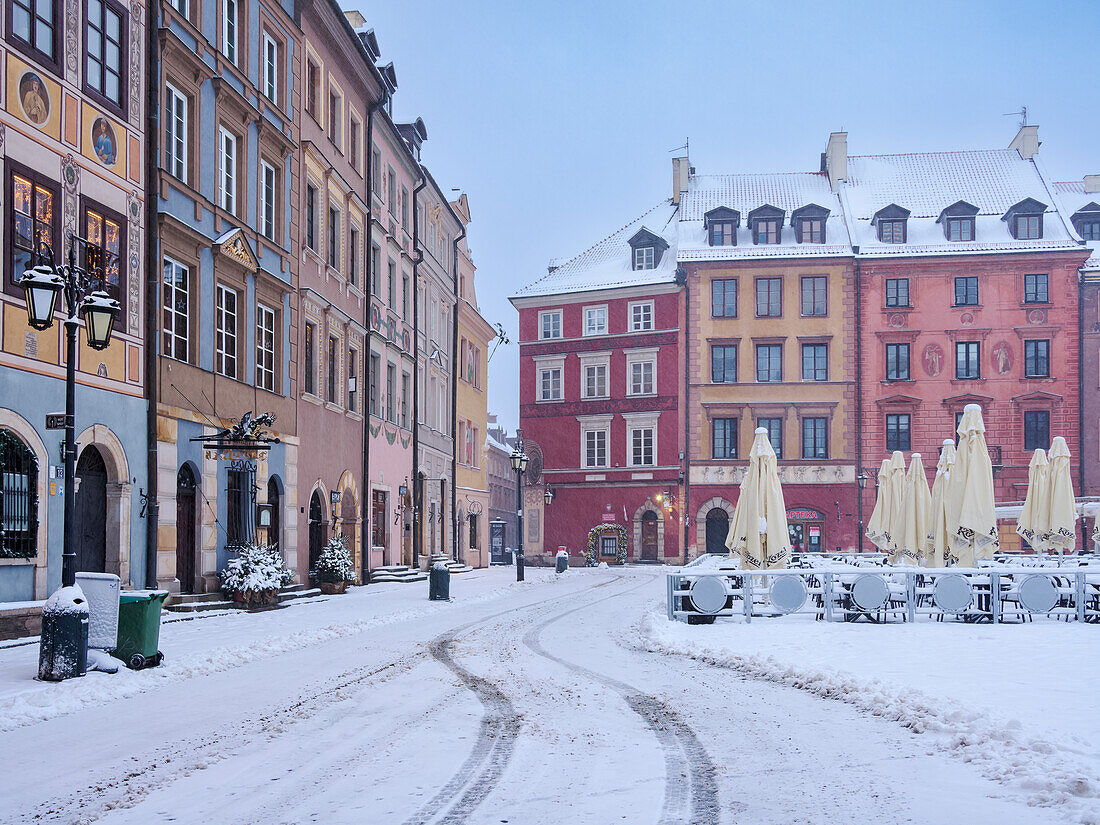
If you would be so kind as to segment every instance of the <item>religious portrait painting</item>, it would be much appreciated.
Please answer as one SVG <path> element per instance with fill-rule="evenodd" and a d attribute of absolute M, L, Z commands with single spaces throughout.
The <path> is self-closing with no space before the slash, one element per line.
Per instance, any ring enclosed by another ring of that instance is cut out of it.
<path fill-rule="evenodd" d="M 25 116 L 32 123 L 39 126 L 43 125 L 49 120 L 51 103 L 46 85 L 38 74 L 33 71 L 25 71 L 21 77 L 18 84 L 19 100 Z"/>
<path fill-rule="evenodd" d="M 99 116 L 93 122 L 90 137 L 95 154 L 104 165 L 111 166 L 115 165 L 118 156 L 116 136 L 113 128 L 106 118 Z"/>

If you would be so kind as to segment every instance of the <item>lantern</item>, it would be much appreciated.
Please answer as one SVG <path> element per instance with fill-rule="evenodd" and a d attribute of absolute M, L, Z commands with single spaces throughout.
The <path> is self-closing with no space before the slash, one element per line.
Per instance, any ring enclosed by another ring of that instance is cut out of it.
<path fill-rule="evenodd" d="M 115 321 L 121 311 L 120 305 L 105 292 L 101 290 L 97 290 L 86 297 L 78 311 L 85 321 L 88 343 L 91 348 L 97 350 L 106 349 L 109 345 Z"/>
<path fill-rule="evenodd" d="M 31 269 L 25 270 L 23 278 L 18 283 L 25 291 L 29 326 L 39 331 L 47 329 L 51 326 L 58 297 L 64 287 L 64 283 L 60 276 L 50 267 L 40 263 Z"/>

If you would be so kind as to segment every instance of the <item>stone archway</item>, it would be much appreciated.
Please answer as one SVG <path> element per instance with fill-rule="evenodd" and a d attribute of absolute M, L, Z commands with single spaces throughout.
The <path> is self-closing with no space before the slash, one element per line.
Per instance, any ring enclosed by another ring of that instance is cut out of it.
<path fill-rule="evenodd" d="M 123 583 L 133 585 L 130 575 L 130 532 L 133 488 L 127 458 L 121 441 L 110 428 L 102 424 L 96 424 L 77 435 L 76 439 L 82 450 L 92 446 L 96 448 L 106 469 L 106 548 L 105 571 L 119 576 Z"/>
<path fill-rule="evenodd" d="M 643 521 L 649 513 L 656 517 L 656 549 L 655 558 L 645 560 L 660 562 L 664 557 L 665 521 L 660 510 L 651 499 L 647 498 L 644 504 L 635 511 L 632 521 L 634 557 L 636 561 L 642 559 L 643 553 Z"/>
<path fill-rule="evenodd" d="M 0 429 L 6 429 L 18 438 L 34 454 L 38 467 L 37 479 L 38 525 L 36 541 L 36 556 L 26 559 L 26 563 L 34 565 L 34 599 L 44 599 L 47 595 L 47 574 L 48 494 L 48 475 L 49 459 L 46 447 L 35 428 L 24 418 L 10 409 L 0 408 Z"/>
<path fill-rule="evenodd" d="M 706 537 L 707 515 L 714 509 L 720 509 L 725 511 L 730 522 L 732 522 L 735 508 L 730 502 L 721 497 L 713 497 L 702 504 L 697 513 L 696 521 L 695 556 L 706 554 Z"/>

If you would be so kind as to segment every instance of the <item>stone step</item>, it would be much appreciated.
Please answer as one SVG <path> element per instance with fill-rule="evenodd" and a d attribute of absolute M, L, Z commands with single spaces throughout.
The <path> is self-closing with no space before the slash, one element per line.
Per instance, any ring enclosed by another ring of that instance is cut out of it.
<path fill-rule="evenodd" d="M 163 607 L 166 612 L 177 613 L 193 613 L 217 610 L 222 610 L 233 609 L 239 607 L 236 603 L 230 600 L 226 600 L 222 594 L 211 594 L 222 597 L 218 600 L 196 601 L 177 602 L 172 604 L 167 604 Z"/>
<path fill-rule="evenodd" d="M 409 583 L 427 580 L 428 574 L 411 572 L 407 575 L 383 574 L 379 576 L 372 576 L 371 583 L 385 583 L 390 582 Z"/>
<path fill-rule="evenodd" d="M 224 594 L 218 591 L 207 593 L 174 593 L 169 595 L 164 602 L 166 608 L 173 605 L 218 601 L 224 600 Z"/>
<path fill-rule="evenodd" d="M 388 565 L 375 568 L 371 571 L 370 581 L 374 583 L 387 582 L 406 582 L 422 581 L 426 579 L 427 575 L 418 570 L 412 569 L 404 565 Z"/>
<path fill-rule="evenodd" d="M 278 596 L 278 601 L 280 604 L 305 598 L 311 598 L 323 594 L 319 588 L 309 588 L 305 585 L 293 585 L 286 588 L 281 589 Z"/>
<path fill-rule="evenodd" d="M 164 609 L 169 612 L 176 613 L 193 613 L 217 610 L 240 609 L 248 609 L 246 606 L 225 598 L 224 594 L 219 592 L 200 594 L 174 594 L 175 600 L 170 603 L 166 603 Z M 321 595 L 320 589 L 304 584 L 293 584 L 280 589 L 278 596 L 278 603 L 282 604 L 291 601 Z"/>

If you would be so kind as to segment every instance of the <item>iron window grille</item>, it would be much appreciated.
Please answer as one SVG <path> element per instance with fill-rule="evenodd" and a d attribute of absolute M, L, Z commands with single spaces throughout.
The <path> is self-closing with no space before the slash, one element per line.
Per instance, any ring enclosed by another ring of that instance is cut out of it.
<path fill-rule="evenodd" d="M 33 558 L 37 553 L 38 511 L 38 465 L 36 457 L 27 446 L 10 431 L 0 429 L 0 558 Z"/>

